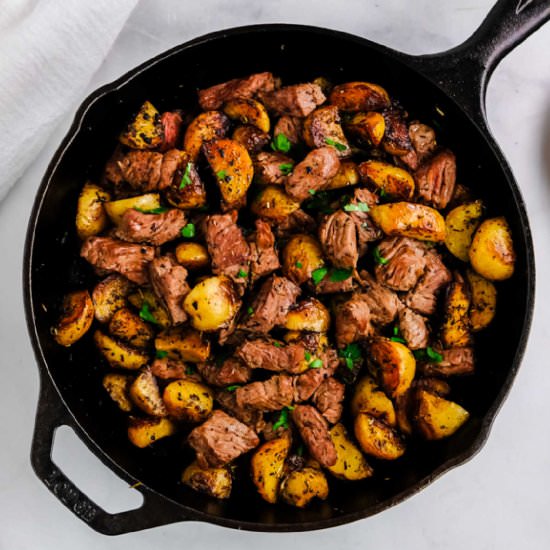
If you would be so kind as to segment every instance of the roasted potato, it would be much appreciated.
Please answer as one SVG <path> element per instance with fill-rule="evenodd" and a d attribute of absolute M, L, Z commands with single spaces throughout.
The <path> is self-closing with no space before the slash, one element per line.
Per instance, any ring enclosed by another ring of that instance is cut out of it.
<path fill-rule="evenodd" d="M 103 378 L 102 384 L 110 397 L 118 406 L 122 411 L 127 412 L 131 411 L 133 407 L 132 401 L 130 400 L 129 393 L 130 387 L 134 379 L 131 375 L 115 373 L 108 373 Z"/>
<path fill-rule="evenodd" d="M 152 210 L 160 207 L 160 197 L 158 193 L 150 193 L 133 197 L 103 203 L 104 208 L 112 222 L 116 225 L 120 223 L 125 212 L 130 209 L 137 208 L 144 210 Z"/>
<path fill-rule="evenodd" d="M 282 253 L 282 268 L 284 275 L 297 284 L 302 284 L 311 279 L 312 272 L 317 269 L 324 266 L 325 262 L 321 245 L 313 236 L 305 234 L 294 234 L 288 241 Z"/>
<path fill-rule="evenodd" d="M 57 324 L 53 327 L 52 331 L 54 338 L 58 344 L 66 347 L 70 346 L 80 339 L 90 328 L 94 318 L 94 306 L 91 298 L 89 292 L 84 290 L 69 293 L 64 298 L 62 306 L 62 312 Z"/>
<path fill-rule="evenodd" d="M 483 221 L 475 233 L 469 251 L 469 259 L 474 270 L 480 275 L 490 280 L 494 280 L 498 281 L 510 278 L 513 274 L 516 255 L 515 254 L 511 232 L 505 217 L 497 217 L 489 219 Z"/>
<path fill-rule="evenodd" d="M 329 97 L 329 102 L 338 107 L 340 111 L 351 112 L 378 110 L 386 108 L 390 106 L 390 99 L 388 93 L 379 85 L 367 82 L 348 82 L 334 87 Z"/>
<path fill-rule="evenodd" d="M 206 142 L 202 147 L 207 160 L 217 180 L 222 199 L 222 209 L 226 211 L 232 209 L 241 207 L 246 200 L 246 193 L 252 181 L 254 172 L 252 160 L 246 148 L 236 141 L 229 139 L 219 139 Z"/>
<path fill-rule="evenodd" d="M 385 120 L 382 114 L 372 111 L 367 112 L 360 112 L 354 115 L 346 125 L 346 129 L 349 133 L 360 141 L 369 145 L 376 147 L 381 143 L 385 133 Z"/>
<path fill-rule="evenodd" d="M 99 330 L 96 330 L 94 334 L 94 341 L 100 352 L 112 367 L 130 370 L 136 370 L 147 365 L 149 358 L 148 354 L 142 350 L 135 349 L 115 339 Z"/>
<path fill-rule="evenodd" d="M 386 235 L 393 236 L 400 236 L 409 237 L 424 241 L 443 242 L 446 236 L 445 223 L 444 219 L 438 211 L 430 207 L 416 203 L 404 202 L 396 202 L 372 206 L 370 210 L 370 215 L 375 222 Z"/>
<path fill-rule="evenodd" d="M 315 497 L 324 500 L 328 497 L 329 490 L 328 483 L 324 474 L 320 469 L 309 467 L 302 468 L 304 469 L 291 471 L 282 481 L 280 491 L 280 497 L 289 504 L 300 508 L 304 507 Z"/>
<path fill-rule="evenodd" d="M 103 205 L 105 202 L 110 201 L 110 194 L 100 187 L 88 181 L 84 186 L 79 196 L 77 204 L 76 222 L 77 235 L 83 240 L 91 236 L 101 233 L 106 227 L 108 223 L 108 218 Z"/>
<path fill-rule="evenodd" d="M 333 105 L 326 105 L 316 109 L 307 116 L 303 123 L 303 137 L 306 144 L 312 148 L 324 147 L 327 145 L 334 146 L 339 157 L 344 158 L 350 156 L 351 150 L 341 125 L 341 121 L 337 107 Z"/>
<path fill-rule="evenodd" d="M 192 161 L 196 161 L 202 149 L 203 143 L 215 139 L 225 137 L 229 129 L 229 120 L 226 115 L 218 111 L 208 111 L 200 114 L 191 122 L 187 128 L 184 138 L 184 149 L 189 154 Z"/>
<path fill-rule="evenodd" d="M 136 314 L 128 308 L 121 308 L 116 311 L 109 322 L 109 332 L 112 336 L 125 342 L 134 347 L 141 348 L 147 347 L 154 337 L 154 331 L 150 325 L 144 321 Z"/>
<path fill-rule="evenodd" d="M 127 300 L 140 311 L 147 303 L 147 308 L 156 321 L 159 326 L 163 328 L 171 327 L 171 319 L 169 313 L 156 295 L 151 289 L 139 288 L 137 292 L 129 295 Z"/>
<path fill-rule="evenodd" d="M 377 383 L 372 377 L 367 375 L 359 380 L 355 385 L 354 392 L 350 405 L 352 414 L 355 416 L 363 411 L 379 419 L 393 428 L 396 424 L 396 414 L 393 403 L 379 387 Z"/>
<path fill-rule="evenodd" d="M 167 385 L 163 393 L 163 399 L 169 415 L 180 420 L 196 423 L 204 420 L 211 414 L 213 407 L 213 396 L 212 391 L 207 385 L 190 380 L 177 380 Z"/>
<path fill-rule="evenodd" d="M 257 488 L 260 495 L 263 499 L 270 503 L 274 503 L 277 501 L 280 485 L 284 472 L 285 461 L 288 455 L 291 443 L 290 438 L 282 437 L 267 442 L 260 446 L 255 452 L 251 460 L 251 471 L 252 479 Z"/>
<path fill-rule="evenodd" d="M 219 499 L 225 499 L 230 497 L 232 486 L 232 478 L 230 469 L 228 467 L 216 468 L 201 468 L 195 460 L 185 469 L 182 475 L 182 482 L 197 491 Z"/>
<path fill-rule="evenodd" d="M 193 242 L 183 242 L 178 245 L 175 250 L 176 261 L 189 270 L 196 270 L 206 268 L 210 263 L 210 259 L 207 248 L 201 244 Z"/>
<path fill-rule="evenodd" d="M 118 274 L 112 274 L 96 285 L 92 293 L 92 299 L 94 306 L 95 314 L 95 318 L 99 321 L 103 323 L 109 322 L 116 311 L 126 305 L 126 299 L 133 287 L 132 283 L 122 276 Z"/>
<path fill-rule="evenodd" d="M 251 124 L 257 127 L 262 131 L 268 133 L 270 130 L 270 120 L 266 109 L 263 104 L 253 99 L 247 98 L 237 98 L 227 101 L 223 107 L 223 111 L 230 119 L 239 120 L 243 124 Z"/>
<path fill-rule="evenodd" d="M 327 308 L 320 301 L 311 297 L 298 303 L 287 313 L 284 324 L 284 328 L 293 331 L 327 332 L 330 326 L 330 314 Z"/>
<path fill-rule="evenodd" d="M 210 332 L 225 328 L 229 325 L 239 309 L 241 304 L 238 294 L 231 280 L 224 275 L 205 278 L 195 285 L 186 296 L 183 302 L 184 309 L 189 316 L 193 327 L 201 331 Z"/>
<path fill-rule="evenodd" d="M 174 327 L 158 334 L 155 340 L 155 348 L 160 351 L 164 351 L 168 353 L 167 358 L 187 362 L 204 362 L 209 358 L 210 352 L 210 342 L 197 331 L 187 327 Z"/>
<path fill-rule="evenodd" d="M 471 330 L 475 332 L 483 329 L 490 324 L 494 317 L 496 311 L 497 293 L 495 285 L 472 270 L 467 270 L 466 275 L 470 287 L 471 299 L 470 311 L 469 311 Z"/>
<path fill-rule="evenodd" d="M 385 162 L 373 160 L 360 163 L 358 169 L 362 181 L 369 182 L 375 185 L 377 189 L 393 198 L 408 200 L 413 197 L 415 186 L 414 180 L 411 174 L 405 170 Z"/>
<path fill-rule="evenodd" d="M 416 361 L 414 356 L 410 350 L 402 343 L 379 337 L 373 340 L 369 348 L 370 360 L 374 370 L 380 381 L 382 388 L 392 397 L 396 397 L 406 392 L 411 385 L 415 375 L 416 369 Z"/>
<path fill-rule="evenodd" d="M 372 469 L 361 452 L 348 436 L 345 428 L 343 424 L 339 423 L 330 428 L 330 437 L 335 447 L 337 455 L 337 462 L 332 466 L 327 468 L 335 477 L 352 481 L 363 479 L 370 477 L 373 473 Z"/>
<path fill-rule="evenodd" d="M 469 261 L 469 250 L 472 240 L 473 235 L 479 224 L 483 213 L 483 206 L 482 201 L 478 200 L 457 206 L 448 213 L 445 219 L 446 229 L 446 235 L 445 244 L 449 251 L 456 257 L 465 262 Z"/>
<path fill-rule="evenodd" d="M 413 412 L 412 409 L 412 397 L 414 393 L 414 388 L 410 388 L 409 390 L 395 399 L 396 424 L 399 432 L 408 436 L 412 436 L 414 428 L 412 421 Z"/>
<path fill-rule="evenodd" d="M 145 448 L 158 440 L 172 435 L 176 433 L 176 426 L 173 421 L 168 418 L 140 418 L 130 417 L 128 429 L 128 437 L 131 443 L 140 448 Z"/>
<path fill-rule="evenodd" d="M 464 347 L 471 343 L 470 320 L 469 316 L 470 302 L 470 295 L 466 284 L 460 275 L 455 274 L 455 279 L 447 287 L 444 311 L 444 317 L 440 333 L 441 341 L 445 348 Z"/>
<path fill-rule="evenodd" d="M 161 397 L 157 381 L 149 369 L 144 369 L 135 379 L 131 385 L 129 391 L 129 397 L 135 405 L 148 415 L 156 417 L 163 417 L 167 415 L 167 409 Z"/>
<path fill-rule="evenodd" d="M 172 205 L 178 208 L 188 210 L 202 208 L 207 205 L 207 194 L 205 186 L 201 179 L 194 162 L 191 161 L 191 157 L 186 152 L 182 151 L 181 154 L 180 167 L 173 177 L 173 184 L 165 190 L 165 199 Z"/>
<path fill-rule="evenodd" d="M 119 140 L 122 144 L 135 149 L 153 149 L 159 146 L 162 142 L 164 138 L 164 131 L 159 112 L 149 101 L 145 101 L 135 117 L 124 132 L 120 135 Z"/>
<path fill-rule="evenodd" d="M 417 407 L 417 411 L 415 417 L 416 426 L 420 432 L 426 439 L 431 440 L 439 439 L 447 437 L 455 433 L 469 418 L 469 414 L 466 410 L 456 403 L 443 398 L 425 390 L 420 390 L 416 393 Z"/>
<path fill-rule="evenodd" d="M 391 428 L 368 413 L 360 413 L 355 417 L 354 428 L 355 435 L 363 451 L 367 454 L 382 460 L 393 460 L 398 458 L 404 454 L 405 450 L 405 444 L 399 435 Z"/>
<path fill-rule="evenodd" d="M 284 220 L 300 207 L 300 203 L 291 198 L 278 186 L 269 185 L 262 188 L 252 201 L 250 208 L 255 215 L 262 218 L 279 222 Z"/>
<path fill-rule="evenodd" d="M 343 160 L 340 164 L 337 174 L 332 178 L 329 181 L 325 188 L 327 190 L 338 189 L 344 187 L 356 185 L 359 183 L 359 174 L 357 166 L 355 162 L 347 160 Z"/>

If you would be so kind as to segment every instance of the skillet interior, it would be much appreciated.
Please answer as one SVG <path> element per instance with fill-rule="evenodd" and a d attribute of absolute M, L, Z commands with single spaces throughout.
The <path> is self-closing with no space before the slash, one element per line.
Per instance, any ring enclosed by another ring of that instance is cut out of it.
<path fill-rule="evenodd" d="M 393 57 L 392 52 L 353 36 L 315 28 L 282 25 L 247 28 L 220 34 L 177 48 L 144 70 L 138 69 L 96 94 L 58 153 L 45 177 L 29 232 L 34 238 L 28 257 L 31 280 L 30 294 L 38 345 L 47 363 L 47 369 L 77 422 L 92 441 L 116 465 L 115 469 L 181 505 L 183 515 L 241 528 L 268 530 L 299 530 L 321 528 L 370 515 L 415 492 L 441 472 L 473 455 L 485 439 L 492 419 L 507 392 L 519 364 L 530 319 L 533 277 L 530 237 L 519 195 L 506 166 L 501 163 L 489 140 L 441 90 Z M 104 164 L 113 149 L 121 126 L 146 98 L 161 111 L 196 104 L 196 88 L 263 70 L 270 70 L 288 83 L 306 81 L 322 74 L 335 82 L 366 79 L 381 84 L 406 107 L 412 117 L 436 126 L 440 140 L 458 155 L 458 180 L 473 188 L 489 207 L 488 215 L 505 215 L 511 225 L 518 254 L 516 276 L 499 287 L 498 313 L 492 326 L 477 337 L 478 374 L 472 379 L 454 383 L 454 397 L 471 412 L 471 420 L 455 437 L 439 442 L 411 445 L 405 457 L 391 465 L 375 464 L 377 475 L 372 479 L 349 484 L 331 481 L 330 499 L 302 511 L 282 505 L 272 506 L 261 501 L 248 479 L 236 485 L 231 499 L 223 503 L 196 494 L 177 483 L 184 464 L 191 459 L 180 440 L 161 441 L 152 449 L 140 450 L 127 443 L 125 418 L 107 398 L 100 382 L 103 370 L 91 341 L 91 333 L 71 349 L 57 347 L 49 333 L 60 297 L 69 290 L 89 286 L 94 278 L 88 266 L 78 258 L 79 245 L 74 229 L 76 198 L 85 179 L 97 180 Z M 445 113 L 442 117 L 435 106 Z"/>

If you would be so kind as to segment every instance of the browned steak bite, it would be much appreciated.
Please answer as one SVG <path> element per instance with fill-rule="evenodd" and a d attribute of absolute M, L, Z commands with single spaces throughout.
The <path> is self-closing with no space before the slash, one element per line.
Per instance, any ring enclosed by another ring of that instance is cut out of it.
<path fill-rule="evenodd" d="M 278 120 L 274 127 L 273 134 L 274 136 L 283 135 L 289 140 L 292 145 L 296 145 L 301 141 L 302 131 L 302 118 L 287 116 L 281 116 Z"/>
<path fill-rule="evenodd" d="M 337 459 L 336 449 L 330 437 L 327 422 L 319 412 L 313 407 L 309 405 L 297 405 L 292 412 L 292 419 L 296 425 L 300 434 L 312 457 L 325 467 L 329 467 L 335 464 Z"/>
<path fill-rule="evenodd" d="M 378 195 L 365 188 L 356 188 L 352 198 L 348 204 L 353 208 L 348 207 L 349 211 L 349 215 L 354 222 L 357 234 L 357 244 L 359 256 L 363 256 L 368 251 L 368 243 L 380 239 L 383 235 L 382 231 L 374 223 L 371 218 L 368 210 L 378 203 Z"/>
<path fill-rule="evenodd" d="M 375 325 L 384 326 L 392 322 L 397 314 L 400 304 L 397 295 L 393 291 L 378 283 L 367 271 L 362 271 L 360 275 L 362 283 L 368 289 L 361 294 L 362 299 L 368 304 L 371 317 L 371 322 Z"/>
<path fill-rule="evenodd" d="M 382 111 L 385 122 L 385 132 L 383 140 L 383 144 L 384 148 L 388 153 L 399 156 L 404 155 L 413 150 L 412 144 L 410 138 L 407 124 L 406 124 L 403 111 L 399 109 L 392 108 Z"/>
<path fill-rule="evenodd" d="M 144 151 L 130 151 L 125 154 L 120 153 L 109 160 L 105 169 L 105 176 L 107 180 L 115 184 L 119 184 L 124 181 L 134 188 L 144 192 L 156 190 L 161 176 L 161 170 L 163 159 L 163 154 L 158 152 Z"/>
<path fill-rule="evenodd" d="M 312 148 L 321 147 L 328 145 L 335 147 L 337 153 L 340 158 L 345 158 L 350 156 L 351 150 L 348 142 L 341 125 L 341 121 L 338 109 L 335 105 L 328 105 L 319 108 L 312 112 L 304 121 L 304 137 L 307 145 Z"/>
<path fill-rule="evenodd" d="M 378 246 L 378 250 L 381 257 L 385 259 L 385 263 L 375 266 L 375 274 L 377 281 L 394 290 L 399 291 L 407 291 L 414 287 L 417 283 L 419 278 L 423 273 L 426 265 L 426 247 L 419 241 L 404 237 L 385 238 Z"/>
<path fill-rule="evenodd" d="M 174 177 L 177 171 L 181 169 L 183 164 L 186 164 L 188 159 L 187 155 L 178 149 L 170 149 L 164 154 L 161 169 L 161 173 L 157 188 L 160 190 L 168 189 L 173 183 Z M 198 174 L 196 174 L 197 178 Z"/>
<path fill-rule="evenodd" d="M 278 221 L 273 229 L 278 238 L 283 239 L 289 238 L 296 233 L 307 233 L 311 234 L 315 232 L 317 227 L 315 219 L 301 209 L 297 209 L 279 223 Z"/>
<path fill-rule="evenodd" d="M 345 385 L 335 379 L 331 377 L 324 380 L 316 391 L 313 397 L 313 402 L 315 406 L 322 415 L 329 423 L 333 424 L 339 421 L 343 410 L 343 402 L 345 390 Z"/>
<path fill-rule="evenodd" d="M 229 391 L 219 391 L 216 395 L 216 400 L 225 411 L 253 429 L 257 434 L 266 428 L 266 424 L 263 411 L 249 407 L 242 407 L 237 404 L 236 396 L 234 390 Z"/>
<path fill-rule="evenodd" d="M 335 267 L 352 269 L 356 267 L 359 255 L 358 254 L 355 224 L 349 215 L 340 209 L 335 212 L 325 217 L 319 228 L 319 239 L 323 247 L 325 254 Z"/>
<path fill-rule="evenodd" d="M 339 347 L 344 347 L 348 344 L 367 338 L 371 334 L 370 311 L 367 301 L 362 294 L 354 294 L 350 299 L 338 305 L 335 310 L 335 336 Z"/>
<path fill-rule="evenodd" d="M 334 148 L 332 147 L 324 147 L 310 151 L 302 161 L 295 166 L 293 171 L 288 177 L 285 183 L 285 189 L 288 195 L 296 200 L 301 201 L 311 197 L 312 195 L 321 190 L 327 185 L 329 179 L 335 176 L 340 166 L 340 162 Z"/>
<path fill-rule="evenodd" d="M 271 139 L 269 135 L 253 125 L 244 125 L 236 128 L 232 135 L 232 139 L 236 141 L 245 147 L 249 153 L 257 153 L 270 143 Z"/>
<path fill-rule="evenodd" d="M 327 99 L 318 85 L 309 83 L 302 84 L 290 85 L 274 91 L 260 94 L 260 99 L 268 109 L 278 114 L 300 117 L 304 117 L 308 115 Z"/>
<path fill-rule="evenodd" d="M 437 305 L 437 297 L 442 287 L 449 283 L 452 278 L 450 271 L 443 263 L 439 255 L 433 251 L 429 251 L 426 255 L 426 270 L 413 290 L 409 291 L 405 297 L 405 304 L 412 309 L 424 315 L 430 315 L 434 313 Z"/>
<path fill-rule="evenodd" d="M 173 324 L 179 324 L 187 321 L 187 315 L 183 308 L 183 299 L 188 293 L 190 288 L 186 280 L 188 274 L 187 270 L 176 262 L 172 255 L 167 255 L 161 257 L 155 258 L 149 265 L 150 282 L 156 295 L 160 298 L 165 305 L 171 317 Z"/>
<path fill-rule="evenodd" d="M 456 161 L 455 156 L 450 150 L 443 150 L 423 163 L 414 174 L 418 197 L 426 203 L 438 209 L 445 208 L 453 196 L 456 180 Z"/>
<path fill-rule="evenodd" d="M 289 172 L 292 168 L 294 161 L 289 157 L 280 153 L 274 152 L 261 152 L 254 158 L 254 174 L 262 184 L 284 184 L 285 181 Z"/>
<path fill-rule="evenodd" d="M 302 290 L 287 278 L 274 275 L 265 280 L 257 293 L 250 307 L 250 313 L 242 323 L 241 328 L 252 332 L 267 333 L 273 328 L 283 322 L 289 309 L 295 302 Z"/>
<path fill-rule="evenodd" d="M 268 275 L 280 267 L 280 263 L 279 258 L 275 249 L 275 239 L 270 226 L 267 222 L 259 219 L 255 221 L 256 229 L 253 241 L 249 243 L 250 249 L 250 262 L 251 282 L 253 283 L 261 277 Z"/>
<path fill-rule="evenodd" d="M 264 381 L 259 381 L 250 383 L 235 390 L 236 397 L 236 401 L 239 407 L 248 407 L 264 411 L 275 411 L 291 405 L 294 396 L 293 383 L 293 377 L 286 375 L 276 375 Z"/>
<path fill-rule="evenodd" d="M 124 214 L 120 223 L 114 233 L 116 237 L 129 242 L 146 243 L 157 246 L 159 246 L 180 236 L 181 229 L 186 225 L 186 217 L 183 211 L 176 209 L 172 209 L 158 214 L 141 212 L 130 207 Z"/>
<path fill-rule="evenodd" d="M 250 251 L 248 244 L 236 222 L 237 218 L 237 212 L 233 211 L 225 214 L 210 215 L 205 220 L 204 224 L 207 247 L 212 263 L 212 272 L 217 275 L 224 274 L 230 277 L 238 284 L 245 285 L 248 279 Z"/>
<path fill-rule="evenodd" d="M 245 78 L 235 79 L 209 87 L 205 89 L 199 90 L 198 95 L 199 103 L 202 109 L 206 111 L 219 109 L 225 102 L 231 99 L 242 98 L 250 98 L 261 92 L 270 92 L 279 86 L 279 81 L 269 72 L 255 73 Z"/>
<path fill-rule="evenodd" d="M 151 371 L 153 375 L 162 380 L 177 379 L 182 379 L 187 377 L 186 375 L 187 367 L 183 362 L 174 360 L 167 357 L 162 358 L 158 358 L 154 360 L 151 366 Z"/>
<path fill-rule="evenodd" d="M 237 384 L 246 384 L 250 379 L 251 375 L 251 371 L 242 361 L 235 357 L 229 357 L 219 365 L 215 363 L 198 363 L 196 366 L 198 371 L 207 383 L 214 386 L 221 387 Z"/>
<path fill-rule="evenodd" d="M 406 342 L 408 347 L 413 350 L 417 349 L 426 348 L 428 344 L 429 332 L 425 318 L 407 307 L 403 307 L 399 312 L 398 317 L 399 330 L 400 334 Z"/>
<path fill-rule="evenodd" d="M 183 119 L 182 118 L 182 112 L 178 110 L 170 112 L 164 112 L 161 116 L 161 122 L 163 129 L 163 141 L 159 149 L 161 151 L 167 151 L 176 147 L 179 141 Z"/>
<path fill-rule="evenodd" d="M 309 400 L 320 385 L 325 379 L 333 375 L 339 364 L 338 354 L 333 350 L 329 349 L 325 353 L 323 357 L 323 366 L 320 368 L 310 369 L 302 374 L 295 376 L 293 381 L 294 389 L 294 401 L 301 402 Z"/>
<path fill-rule="evenodd" d="M 331 280 L 331 274 L 330 270 L 329 272 L 319 283 L 315 285 L 314 289 L 316 294 L 327 294 L 338 293 L 351 292 L 354 288 L 354 280 L 352 276 L 349 277 L 343 280 Z"/>
<path fill-rule="evenodd" d="M 277 341 L 258 338 L 259 339 L 248 340 L 242 343 L 236 350 L 235 354 L 249 369 L 263 369 L 276 372 L 285 372 L 294 373 L 299 371 L 302 367 L 301 363 L 305 360 L 306 352 L 306 348 L 304 344 L 300 342 L 294 342 L 287 344 Z"/>
<path fill-rule="evenodd" d="M 201 425 L 193 429 L 189 435 L 188 440 L 189 444 L 196 452 L 198 464 L 203 468 L 212 467 L 217 468 L 225 465 L 244 453 L 256 447 L 259 443 L 259 439 L 255 432 L 242 422 L 220 410 L 215 410 L 209 418 Z"/>
<path fill-rule="evenodd" d="M 435 150 L 437 146 L 435 132 L 432 128 L 424 124 L 418 122 L 414 122 L 409 125 L 409 136 L 414 150 L 399 158 L 412 170 L 416 170 L 420 164 L 426 160 Z"/>
<path fill-rule="evenodd" d="M 420 368 L 421 373 L 428 376 L 441 376 L 446 377 L 456 375 L 461 375 L 472 374 L 474 371 L 474 352 L 472 347 L 464 347 L 462 348 L 452 348 L 444 350 L 436 348 L 436 351 L 441 354 L 443 360 L 438 363 L 433 362 L 421 364 Z"/>
<path fill-rule="evenodd" d="M 148 275 L 147 266 L 153 259 L 155 255 L 155 251 L 154 247 L 136 244 L 131 244 L 124 241 L 117 240 L 107 237 L 97 237 L 93 236 L 85 240 L 81 249 L 80 255 L 96 268 L 100 270 L 119 273 L 131 281 L 141 285 L 148 281 Z"/>

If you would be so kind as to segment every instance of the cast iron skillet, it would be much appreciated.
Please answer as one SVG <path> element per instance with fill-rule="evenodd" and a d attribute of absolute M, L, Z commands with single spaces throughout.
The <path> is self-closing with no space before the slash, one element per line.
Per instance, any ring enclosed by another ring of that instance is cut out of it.
<path fill-rule="evenodd" d="M 494 417 L 510 389 L 525 348 L 533 309 L 535 278 L 533 247 L 524 203 L 509 167 L 488 130 L 484 105 L 487 80 L 502 57 L 550 18 L 549 0 L 500 0 L 475 34 L 462 45 L 441 54 L 415 57 L 400 53 L 352 35 L 319 28 L 291 25 L 259 25 L 217 32 L 181 45 L 147 62 L 92 94 L 78 110 L 73 125 L 51 161 L 40 187 L 29 224 L 24 265 L 24 295 L 28 326 L 41 374 L 41 387 L 32 452 L 32 464 L 39 478 L 74 513 L 93 528 L 105 534 L 118 534 L 185 520 L 202 520 L 234 528 L 264 531 L 301 531 L 325 528 L 370 516 L 398 503 L 418 491 L 446 471 L 472 457 L 485 442 Z M 366 79 L 381 84 L 408 109 L 412 117 L 436 126 L 439 136 L 456 154 L 459 161 L 459 179 L 475 189 L 491 208 L 488 214 L 506 215 L 511 225 L 518 254 L 515 277 L 499 287 L 499 307 L 495 323 L 477 339 L 478 372 L 474 381 L 456 382 L 457 398 L 471 413 L 472 420 L 450 440 L 410 446 L 406 457 L 391 465 L 376 464 L 379 475 L 372 479 L 349 484 L 333 483 L 329 499 L 302 510 L 265 504 L 256 494 L 247 478 L 237 483 L 230 501 L 221 502 L 199 495 L 176 483 L 188 457 L 181 441 L 159 441 L 154 449 L 138 450 L 125 441 L 125 421 L 101 389 L 97 358 L 89 337 L 67 350 L 55 344 L 50 332 L 59 298 L 69 289 L 90 287 L 92 271 L 79 259 L 74 227 L 76 198 L 85 178 L 96 179 L 113 148 L 120 128 L 146 98 L 162 111 L 195 102 L 197 88 L 266 69 L 283 78 L 284 83 L 303 82 L 322 74 L 335 82 Z M 85 495 L 52 463 L 51 450 L 55 429 L 69 424 L 97 456 L 130 485 L 139 482 L 145 501 L 140 509 L 109 515 Z"/>

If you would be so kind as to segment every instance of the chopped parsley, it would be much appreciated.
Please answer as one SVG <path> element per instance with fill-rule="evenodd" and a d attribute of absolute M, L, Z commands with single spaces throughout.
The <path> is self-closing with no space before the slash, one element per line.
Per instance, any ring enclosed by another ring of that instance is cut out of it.
<path fill-rule="evenodd" d="M 273 345 L 274 347 L 281 348 L 283 347 L 283 344 L 281 342 L 275 341 L 274 340 Z"/>
<path fill-rule="evenodd" d="M 252 315 L 254 312 L 254 310 L 250 305 L 247 309 L 247 311 L 248 315 Z"/>
<path fill-rule="evenodd" d="M 392 330 L 394 336 L 398 336 L 399 334 L 399 327 L 398 325 L 394 325 L 393 330 L 393 332 Z"/>
<path fill-rule="evenodd" d="M 248 276 L 248 272 L 244 271 L 243 269 L 239 269 L 237 276 L 241 278 L 246 278 Z"/>
<path fill-rule="evenodd" d="M 192 182 L 190 177 L 190 173 L 192 168 L 192 163 L 188 162 L 185 169 L 179 188 L 180 190 L 184 188 L 186 186 L 191 184 Z"/>
<path fill-rule="evenodd" d="M 281 133 L 274 136 L 272 143 L 271 141 L 271 146 L 272 150 L 281 152 L 285 153 L 289 151 L 292 145 L 286 135 Z"/>
<path fill-rule="evenodd" d="M 439 363 L 443 360 L 443 356 L 432 348 L 428 347 L 424 349 L 413 350 L 413 354 L 417 360 L 422 361 L 431 360 L 432 362 Z"/>
<path fill-rule="evenodd" d="M 226 170 L 221 170 L 217 172 L 216 171 L 216 175 L 218 179 L 223 180 L 225 179 L 227 175 Z"/>
<path fill-rule="evenodd" d="M 357 204 L 350 203 L 346 204 L 343 208 L 346 212 L 368 212 L 370 209 L 368 205 L 366 203 L 362 202 L 358 202 Z"/>
<path fill-rule="evenodd" d="M 225 390 L 229 392 L 232 392 L 241 387 L 239 384 L 234 384 L 236 385 L 231 385 L 226 387 Z"/>
<path fill-rule="evenodd" d="M 303 456 L 304 452 L 304 445 L 302 444 L 300 444 L 296 451 L 296 454 L 299 456 Z"/>
<path fill-rule="evenodd" d="M 344 151 L 348 148 L 347 147 L 346 145 L 335 141 L 329 138 L 326 138 L 325 141 L 326 144 L 334 147 L 339 151 Z"/>
<path fill-rule="evenodd" d="M 390 261 L 381 255 L 378 245 L 373 251 L 374 258 L 376 262 L 380 265 L 385 265 Z"/>
<path fill-rule="evenodd" d="M 308 210 L 317 210 L 322 213 L 327 214 L 331 214 L 334 210 L 330 206 L 331 197 L 328 192 L 324 191 L 320 191 L 312 195 L 312 199 L 308 200 L 304 205 L 304 208 Z"/>
<path fill-rule="evenodd" d="M 142 209 L 138 207 L 134 207 L 133 209 L 141 213 L 146 214 L 159 214 L 167 212 L 169 209 L 166 207 L 160 207 L 149 209 Z"/>
<path fill-rule="evenodd" d="M 328 272 L 328 268 L 324 267 L 322 267 L 317 269 L 312 272 L 312 279 L 315 285 L 319 284 L 325 277 L 326 276 Z"/>
<path fill-rule="evenodd" d="M 166 350 L 156 350 L 155 356 L 159 359 L 163 359 L 163 358 L 167 357 L 168 353 Z"/>
<path fill-rule="evenodd" d="M 346 366 L 349 370 L 353 370 L 355 363 L 361 360 L 361 349 L 357 343 L 353 343 L 346 346 L 346 347 L 338 352 L 339 357 L 343 358 L 345 360 Z"/>
<path fill-rule="evenodd" d="M 294 408 L 293 406 L 289 406 L 284 408 L 283 408 L 280 413 L 278 420 L 273 424 L 273 430 L 277 430 L 278 428 L 282 427 L 285 429 L 287 429 L 289 425 L 288 423 L 289 411 L 293 410 Z"/>
<path fill-rule="evenodd" d="M 352 269 L 338 268 L 332 270 L 330 277 L 330 281 L 335 282 L 340 282 L 346 280 L 351 277 L 352 273 Z"/>
<path fill-rule="evenodd" d="M 381 198 L 383 198 L 387 196 L 387 193 L 384 188 L 380 188 L 380 190 L 379 194 Z"/>
<path fill-rule="evenodd" d="M 279 167 L 280 170 L 283 175 L 288 175 L 292 172 L 293 168 L 293 164 L 291 163 L 282 163 L 284 164 L 280 164 Z"/>
<path fill-rule="evenodd" d="M 313 196 L 316 194 L 316 190 L 314 189 L 310 189 L 309 188 L 308 193 Z"/>
<path fill-rule="evenodd" d="M 139 315 L 142 320 L 150 322 L 155 324 L 159 324 L 157 320 L 152 313 L 150 309 L 150 304 L 146 301 L 144 301 L 141 308 L 139 312 Z"/>
<path fill-rule="evenodd" d="M 392 336 L 390 339 L 391 341 L 400 343 L 406 345 L 406 340 L 401 337 L 397 336 Z"/>
<path fill-rule="evenodd" d="M 181 234 L 182 236 L 187 238 L 191 238 L 195 236 L 195 226 L 193 223 L 189 223 L 181 229 Z"/>
<path fill-rule="evenodd" d="M 306 360 L 309 361 L 311 360 L 311 353 L 307 351 L 306 350 L 304 355 Z"/>
<path fill-rule="evenodd" d="M 298 262 L 295 262 L 295 267 L 300 269 L 304 266 L 303 265 L 300 261 L 296 261 Z"/>
<path fill-rule="evenodd" d="M 191 365 L 189 365 L 186 369 L 185 375 L 191 375 L 195 374 L 195 367 Z"/>
<path fill-rule="evenodd" d="M 311 369 L 318 369 L 323 367 L 323 362 L 321 359 L 317 358 L 307 365 Z"/>

